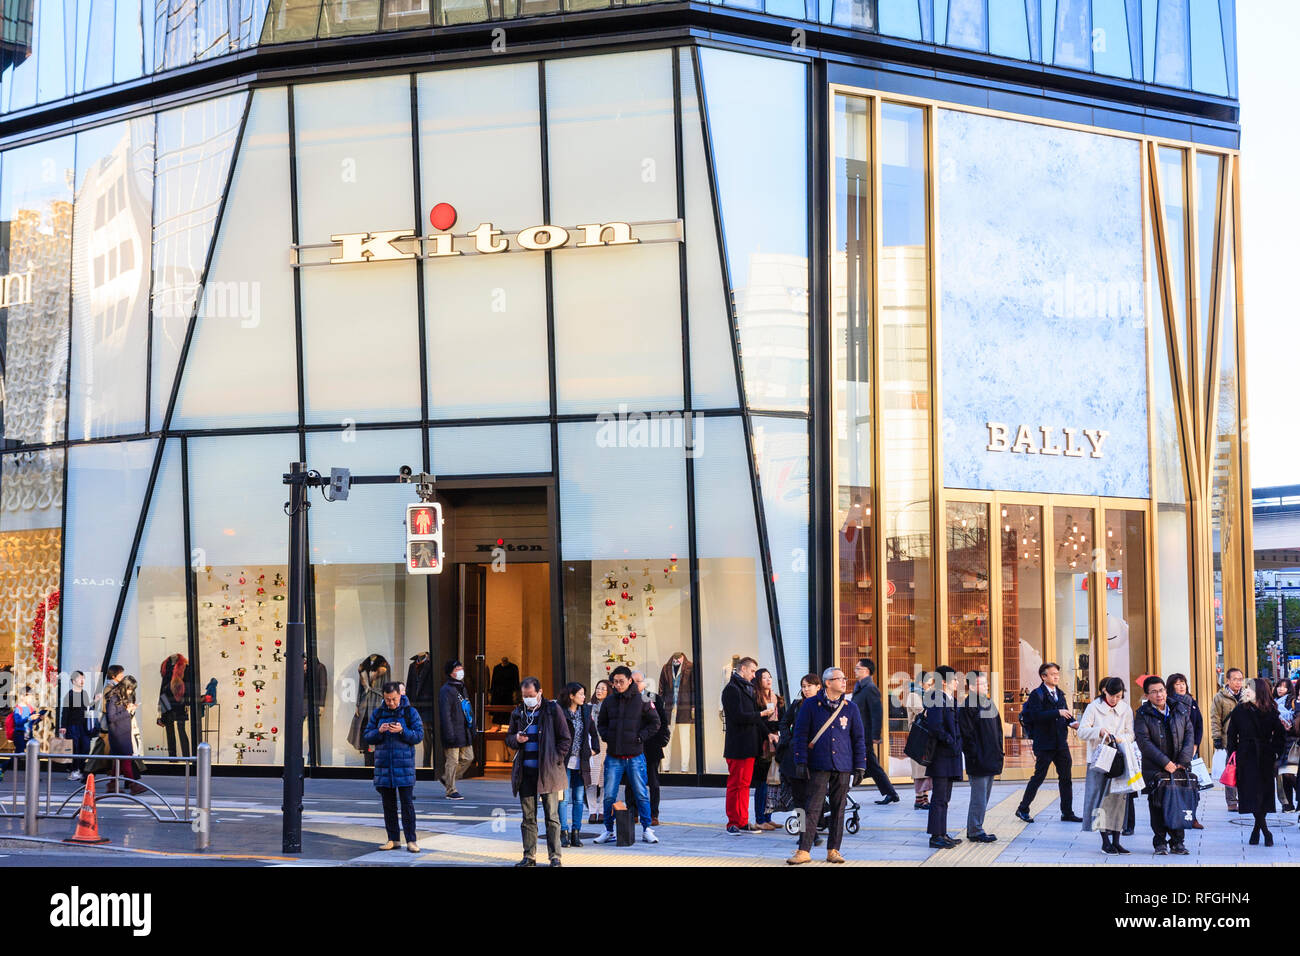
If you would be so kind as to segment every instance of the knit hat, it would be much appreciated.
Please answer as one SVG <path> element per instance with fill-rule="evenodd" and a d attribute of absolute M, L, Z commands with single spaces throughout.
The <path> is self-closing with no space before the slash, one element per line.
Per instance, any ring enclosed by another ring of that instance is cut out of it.
<path fill-rule="evenodd" d="M 452 660 L 447 662 L 444 668 L 444 672 L 447 677 L 450 677 L 455 669 L 464 666 L 462 662 L 458 660 Z"/>

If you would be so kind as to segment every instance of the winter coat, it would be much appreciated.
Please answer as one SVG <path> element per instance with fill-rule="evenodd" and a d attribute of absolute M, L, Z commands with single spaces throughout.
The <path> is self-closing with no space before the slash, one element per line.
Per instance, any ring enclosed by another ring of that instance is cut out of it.
<path fill-rule="evenodd" d="M 1287 753 L 1286 731 L 1277 715 L 1263 710 L 1253 704 L 1235 707 L 1230 713 L 1225 726 L 1225 744 L 1229 754 L 1235 754 L 1239 813 L 1275 812 L 1275 779 L 1278 761 Z"/>
<path fill-rule="evenodd" d="M 464 682 L 449 680 L 442 687 L 439 694 L 439 726 L 442 745 L 447 748 L 460 748 L 472 746 L 472 731 L 466 719 L 460 701 L 466 698 Z"/>
<path fill-rule="evenodd" d="M 409 704 L 407 697 L 403 696 L 397 708 L 392 710 L 385 703 L 371 712 L 363 737 L 364 744 L 374 746 L 374 785 L 377 789 L 414 786 L 416 779 L 415 744 L 422 741 L 424 731 L 423 724 L 417 709 Z M 398 723 L 402 728 L 400 733 L 382 732 L 377 728 L 384 723 Z"/>
<path fill-rule="evenodd" d="M 60 726 L 70 731 L 77 730 L 81 732 L 88 732 L 88 718 L 93 716 L 93 710 L 91 694 L 85 690 L 78 691 L 70 689 L 64 697 L 60 719 Z"/>
<path fill-rule="evenodd" d="M 580 709 L 583 721 L 583 731 L 580 736 L 579 759 L 579 767 L 583 772 L 584 786 L 599 786 L 602 781 L 593 774 L 591 767 L 591 757 L 600 753 L 601 749 L 601 744 L 592 713 L 592 704 L 584 704 Z M 568 720 L 568 715 L 562 710 L 561 714 Z M 565 762 L 567 768 L 567 757 Z"/>
<path fill-rule="evenodd" d="M 759 736 L 762 719 L 752 684 L 733 671 L 732 677 L 721 693 L 721 701 L 725 722 L 723 759 L 740 760 L 754 758 L 760 753 Z"/>
<path fill-rule="evenodd" d="M 571 734 L 568 723 L 555 700 L 543 700 L 536 718 L 539 737 L 537 794 L 557 793 L 568 788 L 567 759 L 571 744 Z M 512 711 L 506 738 L 506 745 L 515 751 L 511 771 L 512 794 L 518 796 L 522 786 L 525 758 L 522 746 L 515 737 L 528 722 L 522 703 Z"/>
<path fill-rule="evenodd" d="M 872 678 L 868 676 L 857 683 L 853 690 L 853 702 L 859 709 L 868 743 L 880 740 L 883 728 L 882 694 Z"/>
<path fill-rule="evenodd" d="M 1197 702 L 1190 694 L 1184 695 L 1174 695 L 1171 691 L 1170 696 L 1176 701 L 1188 709 L 1192 720 L 1194 740 L 1197 748 L 1201 747 L 1204 740 L 1204 718 Z"/>
<path fill-rule="evenodd" d="M 188 663 L 184 656 L 178 653 L 169 656 L 162 663 L 160 668 L 161 684 L 159 696 L 159 719 L 164 723 L 172 723 L 181 722 L 187 719 L 187 705 L 188 695 L 186 685 L 188 673 Z"/>
<path fill-rule="evenodd" d="M 676 715 L 675 722 L 681 724 L 694 724 L 695 696 L 693 677 L 694 665 L 684 656 L 681 660 L 678 695 L 676 702 Z M 665 702 L 666 709 L 671 718 L 673 711 L 673 672 L 671 657 L 660 671 L 658 689 Z"/>
<path fill-rule="evenodd" d="M 812 771 L 852 772 L 866 769 L 866 745 L 860 710 L 852 703 L 842 698 L 833 702 L 827 700 L 824 689 L 815 696 L 804 701 L 799 708 L 792 735 L 794 765 L 805 765 Z M 836 717 L 810 750 L 809 744 L 840 705 L 842 701 L 844 705 Z"/>
<path fill-rule="evenodd" d="M 760 771 L 765 774 L 774 756 L 774 748 L 770 751 L 767 746 L 768 734 L 780 734 L 781 722 L 786 710 L 785 701 L 778 695 L 774 695 L 777 708 L 774 718 L 761 720 L 758 731 L 759 735 L 758 745 L 759 749 L 754 770 L 754 779 L 757 780 Z"/>
<path fill-rule="evenodd" d="M 132 722 L 133 716 L 115 694 L 108 696 L 106 703 L 106 724 L 109 740 L 109 754 L 123 756 L 132 755 L 134 746 Z"/>
<path fill-rule="evenodd" d="M 359 691 L 354 716 L 349 728 L 347 740 L 353 747 L 364 754 L 369 749 L 363 738 L 372 712 L 383 705 L 383 696 L 381 690 L 383 683 L 392 679 L 387 661 L 382 655 L 372 654 L 358 664 Z"/>
<path fill-rule="evenodd" d="M 612 690 L 603 701 L 597 720 L 597 727 L 600 739 L 604 742 L 607 757 L 635 757 L 644 753 L 646 744 L 651 741 L 660 730 L 660 715 L 653 703 L 644 699 L 633 684 L 624 691 Z M 662 747 L 659 754 L 662 760 Z"/>
<path fill-rule="evenodd" d="M 1098 697 L 1089 703 L 1080 719 L 1077 736 L 1087 744 L 1087 763 L 1091 764 L 1096 752 L 1101 745 L 1104 734 L 1109 734 L 1121 743 L 1126 743 L 1134 740 L 1134 730 L 1133 713 L 1125 700 L 1121 699 L 1115 708 L 1111 708 L 1106 702 L 1104 697 Z"/>
<path fill-rule="evenodd" d="M 787 709 L 781 721 L 780 730 L 780 738 L 777 746 L 776 757 L 783 779 L 788 780 L 793 779 L 794 771 L 794 759 L 793 734 L 798 714 L 805 700 L 801 695 Z"/>
<path fill-rule="evenodd" d="M 664 758 L 666 749 L 669 743 L 671 734 L 670 715 L 662 694 L 654 694 L 650 699 L 659 721 L 659 727 L 650 738 L 643 743 L 645 755 L 648 763 L 660 763 Z"/>
<path fill-rule="evenodd" d="M 407 695 L 413 706 L 425 713 L 431 712 L 435 705 L 435 678 L 432 659 L 427 654 L 412 656 L 406 679 Z"/>
<path fill-rule="evenodd" d="M 515 695 L 520 683 L 519 667 L 511 662 L 499 663 L 493 667 L 489 689 L 490 702 L 494 705 L 511 705 L 514 701 Z"/>
<path fill-rule="evenodd" d="M 1070 722 L 1058 712 L 1063 709 L 1071 709 L 1067 695 L 1057 687 L 1054 700 L 1043 683 L 1031 693 L 1023 705 L 1030 731 L 1033 751 L 1035 755 L 1054 752 L 1068 748 Z"/>
<path fill-rule="evenodd" d="M 1212 700 L 1210 708 L 1211 724 L 1211 738 L 1215 749 L 1222 749 L 1225 742 L 1225 727 L 1228 717 L 1240 701 L 1240 697 L 1234 697 L 1226 685 L 1221 687 Z"/>
<path fill-rule="evenodd" d="M 969 776 L 996 776 L 1004 770 L 1003 724 L 998 706 L 990 700 L 984 700 L 985 706 L 980 706 L 980 702 L 968 696 L 962 702 L 958 710 L 958 726 L 960 731 L 966 772 Z"/>
<path fill-rule="evenodd" d="M 927 775 L 933 778 L 947 777 L 961 779 L 963 772 L 962 760 L 963 740 L 958 722 L 958 710 L 956 701 L 944 692 L 935 705 L 925 707 L 923 721 L 935 742 L 934 757 L 927 766 Z"/>
<path fill-rule="evenodd" d="M 329 685 L 328 672 L 324 664 L 317 658 L 314 663 L 315 680 L 314 685 L 314 706 L 319 709 L 326 705 Z M 304 669 L 304 706 L 307 706 L 308 694 L 309 672 Z"/>
<path fill-rule="evenodd" d="M 1169 778 L 1164 766 L 1171 761 L 1180 767 L 1189 767 L 1193 758 L 1194 746 L 1192 723 L 1188 710 L 1171 700 L 1167 705 L 1170 712 L 1169 721 L 1172 733 L 1173 753 L 1169 752 L 1164 730 L 1165 719 L 1149 701 L 1144 701 L 1134 717 L 1134 735 L 1141 754 L 1142 775 L 1148 789 L 1161 779 Z"/>

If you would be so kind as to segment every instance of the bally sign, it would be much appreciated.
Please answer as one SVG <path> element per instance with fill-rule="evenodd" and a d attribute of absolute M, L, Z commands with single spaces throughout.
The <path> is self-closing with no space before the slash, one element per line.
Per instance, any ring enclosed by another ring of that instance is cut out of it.
<path fill-rule="evenodd" d="M 1013 439 L 1011 426 L 1003 423 L 986 422 L 990 440 L 985 449 L 990 452 L 1003 452 L 1079 458 L 1084 457 L 1085 449 L 1078 441 L 1079 433 L 1083 434 L 1091 447 L 1087 456 L 1096 459 L 1103 458 L 1102 447 L 1110 433 L 1106 430 L 1098 429 L 1065 427 L 1060 429 L 1047 425 L 1030 426 L 1022 424 L 1017 427 Z M 1056 443 L 1059 435 L 1064 435 L 1065 442 L 1063 446 Z"/>
<path fill-rule="evenodd" d="M 514 233 L 507 233 L 486 221 L 462 235 L 450 232 L 457 219 L 457 211 L 448 203 L 439 203 L 431 210 L 429 218 L 435 232 L 423 237 L 408 229 L 332 234 L 330 244 L 304 244 L 291 247 L 291 265 L 296 267 L 455 257 L 465 255 L 492 255 L 515 251 L 549 251 L 564 247 L 581 248 L 635 245 L 644 242 L 682 242 L 681 220 L 663 220 L 636 224 L 618 221 L 581 224 L 569 227 L 546 224 L 527 227 Z M 333 255 L 323 259 L 309 251 L 307 257 L 302 256 L 303 250 L 330 250 Z M 634 235 L 633 225 L 646 236 Z"/>

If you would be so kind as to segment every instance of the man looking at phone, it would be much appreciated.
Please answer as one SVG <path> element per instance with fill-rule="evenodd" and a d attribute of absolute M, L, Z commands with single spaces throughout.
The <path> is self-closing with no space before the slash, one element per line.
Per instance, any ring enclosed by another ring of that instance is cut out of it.
<path fill-rule="evenodd" d="M 760 828 L 748 820 L 749 792 L 755 758 L 760 753 L 762 721 L 775 718 L 776 708 L 775 702 L 766 710 L 760 711 L 753 682 L 758 666 L 754 659 L 745 656 L 738 661 L 730 680 L 722 692 L 721 701 L 724 717 L 724 756 L 728 769 L 726 796 L 727 834 L 762 832 Z"/>
<path fill-rule="evenodd" d="M 559 800 L 568 783 L 567 758 L 571 750 L 572 734 L 568 720 L 562 715 L 556 702 L 544 699 L 540 682 L 536 677 L 525 677 L 520 685 L 522 703 L 511 713 L 506 745 L 515 752 L 511 772 L 512 791 L 519 797 L 523 816 L 521 827 L 524 856 L 516 866 L 534 867 L 538 835 L 537 808 L 539 801 L 543 808 L 550 867 L 561 867 Z"/>
<path fill-rule="evenodd" d="M 1042 684 L 1026 698 L 1022 713 L 1022 723 L 1028 728 L 1035 757 L 1035 769 L 1027 785 L 1015 815 L 1025 823 L 1033 823 L 1028 810 L 1052 764 L 1056 767 L 1060 797 L 1061 822 L 1081 823 L 1083 819 L 1073 814 L 1072 803 L 1071 757 L 1069 749 L 1069 730 L 1079 725 L 1069 705 L 1067 696 L 1059 689 L 1060 667 L 1055 663 L 1044 663 L 1038 668 Z"/>
<path fill-rule="evenodd" d="M 417 711 L 404 699 L 401 684 L 390 681 L 382 685 L 383 704 L 372 713 L 363 737 L 365 743 L 374 746 L 374 784 L 381 796 L 388 841 L 380 846 L 381 850 L 396 850 L 404 830 L 408 852 L 419 853 L 413 793 L 416 778 L 415 765 L 415 745 L 423 740 L 423 724 Z M 401 830 L 398 821 L 398 806 L 400 800 Z"/>

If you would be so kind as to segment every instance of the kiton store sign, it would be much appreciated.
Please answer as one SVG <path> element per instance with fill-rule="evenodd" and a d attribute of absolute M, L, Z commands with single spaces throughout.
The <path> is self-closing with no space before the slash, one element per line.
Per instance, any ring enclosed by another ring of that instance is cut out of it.
<path fill-rule="evenodd" d="M 564 248 L 592 248 L 683 241 L 682 220 L 661 220 L 637 223 L 618 221 L 580 224 L 568 227 L 547 224 L 532 226 L 508 234 L 490 222 L 480 223 L 475 229 L 459 234 L 451 232 L 457 220 L 457 211 L 449 203 L 439 203 L 430 211 L 429 221 L 435 231 L 426 236 L 419 236 L 411 229 L 332 234 L 330 243 L 304 244 L 291 246 L 290 263 L 295 267 L 457 257 L 464 255 L 492 255 L 512 252 L 549 251 Z"/>

